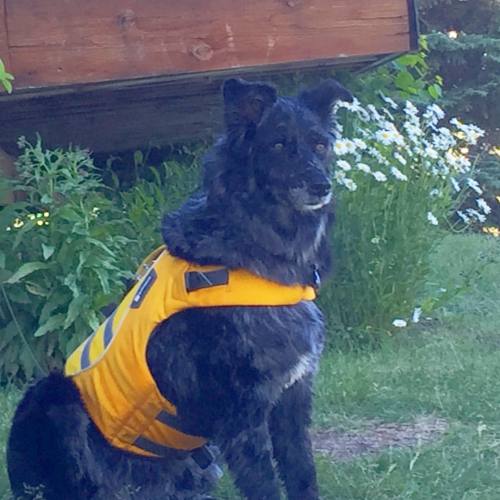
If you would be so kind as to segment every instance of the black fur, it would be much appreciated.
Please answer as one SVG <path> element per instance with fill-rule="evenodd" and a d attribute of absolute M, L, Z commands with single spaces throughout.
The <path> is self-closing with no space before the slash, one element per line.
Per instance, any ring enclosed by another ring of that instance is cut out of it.
<path fill-rule="evenodd" d="M 244 497 L 259 500 L 280 498 L 280 485 L 274 467 L 274 459 L 290 499 L 317 500 L 318 491 L 308 429 L 311 411 L 312 382 L 323 346 L 324 329 L 322 315 L 313 303 L 304 302 L 291 307 L 230 307 L 190 309 L 173 316 L 155 331 L 147 348 L 148 365 L 162 393 L 177 406 L 183 431 L 208 437 L 218 447 Z M 336 98 L 348 99 L 351 95 L 336 82 L 328 81 L 293 98 L 278 98 L 274 87 L 232 79 L 224 84 L 226 133 L 206 157 L 203 186 L 175 213 L 165 216 L 162 235 L 171 253 L 194 262 L 246 269 L 281 283 L 313 284 L 318 274 L 327 275 L 330 265 L 326 231 L 331 218 L 329 168 L 332 161 L 332 138 L 327 117 Z M 197 498 L 212 487 L 215 478 L 198 468 L 188 453 L 173 451 L 168 459 L 146 459 L 110 447 L 87 416 L 73 382 L 59 374 L 52 374 L 29 389 L 16 412 L 8 444 L 8 469 L 13 492 L 18 498 L 35 498 L 27 490 L 40 487 L 48 500 L 133 498 L 142 499 L 178 499 Z"/>

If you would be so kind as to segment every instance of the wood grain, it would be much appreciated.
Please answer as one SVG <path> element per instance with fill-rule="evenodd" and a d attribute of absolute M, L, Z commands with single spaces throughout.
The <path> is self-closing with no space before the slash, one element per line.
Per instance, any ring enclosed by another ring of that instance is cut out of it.
<path fill-rule="evenodd" d="M 37 0 L 0 0 L 0 55 L 16 79 L 12 96 L 0 95 L 0 145 L 13 152 L 19 135 L 33 137 L 38 131 L 48 146 L 66 146 L 72 142 L 99 152 L 107 152 L 144 147 L 151 143 L 160 145 L 214 135 L 221 127 L 220 84 L 227 75 L 266 79 L 267 75 L 299 70 L 306 72 L 325 67 L 365 67 L 381 58 L 409 51 L 414 20 L 410 15 L 408 0 Z"/>
<path fill-rule="evenodd" d="M 13 71 L 16 75 L 17 88 L 25 87 L 106 81 L 149 76 L 216 71 L 229 68 L 253 68 L 270 65 L 401 52 L 409 50 L 408 6 L 406 0 L 251 0 L 85 0 L 5 0 L 8 14 L 7 21 L 8 37 Z"/>
<path fill-rule="evenodd" d="M 9 71 L 11 67 L 10 62 L 10 55 L 7 36 L 7 22 L 5 8 L 5 0 L 0 0 L 0 57 L 5 65 L 7 70 Z"/>
<path fill-rule="evenodd" d="M 95 152 L 112 152 L 146 147 L 150 144 L 163 145 L 203 138 L 211 138 L 222 130 L 222 102 L 220 90 L 225 75 L 214 76 L 208 74 L 153 78 L 115 83 L 102 83 L 94 85 L 56 87 L 52 89 L 25 91 L 12 96 L 0 96 L 0 116 L 7 118 L 0 120 L 0 144 L 13 154 L 17 138 L 22 135 L 33 139 L 38 132 L 49 147 L 65 146 L 71 143 L 89 148 Z M 279 70 L 269 70 L 252 73 L 241 71 L 230 71 L 231 76 L 238 75 L 248 79 L 265 80 L 278 74 L 285 79 L 287 74 L 280 65 Z M 363 59 L 344 59 L 336 63 L 344 63 L 354 70 L 357 65 L 361 67 L 370 61 Z M 312 80 L 319 78 L 317 68 L 302 68 L 301 75 Z"/>

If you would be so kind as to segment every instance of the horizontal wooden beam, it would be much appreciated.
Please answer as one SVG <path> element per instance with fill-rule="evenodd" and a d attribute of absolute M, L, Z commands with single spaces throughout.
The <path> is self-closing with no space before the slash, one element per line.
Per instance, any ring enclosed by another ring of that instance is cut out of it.
<path fill-rule="evenodd" d="M 65 146 L 69 143 L 78 144 L 98 152 L 106 152 L 144 147 L 151 143 L 160 145 L 212 135 L 221 129 L 220 88 L 223 78 L 238 75 L 252 79 L 266 79 L 268 75 L 285 74 L 299 70 L 312 73 L 319 68 L 349 67 L 354 70 L 366 68 L 386 58 L 415 49 L 416 39 L 415 0 L 64 0 L 0 0 L 0 56 L 16 78 L 13 95 L 0 94 L 0 145 L 11 151 L 20 135 L 32 137 L 38 132 L 49 146 Z"/>
<path fill-rule="evenodd" d="M 206 72 L 227 69 L 234 69 L 401 52 L 409 50 L 409 19 L 407 0 L 221 0 L 53 0 L 5 0 L 7 7 L 8 44 L 13 71 L 16 75 L 16 87 L 58 85 L 115 80 L 148 76 Z"/>
<path fill-rule="evenodd" d="M 10 61 L 10 54 L 8 42 L 7 31 L 7 21 L 5 9 L 5 0 L 0 0 L 0 57 L 7 68 L 7 70 L 11 70 Z"/>
<path fill-rule="evenodd" d="M 11 151 L 20 135 L 33 138 L 38 132 L 49 146 L 66 146 L 70 143 L 87 147 L 96 152 L 107 152 L 146 147 L 150 144 L 161 145 L 215 136 L 221 129 L 222 116 L 220 87 L 227 76 L 240 76 L 250 79 L 266 80 L 278 74 L 286 79 L 287 72 L 297 69 L 280 67 L 263 71 L 226 71 L 215 74 L 158 77 L 106 83 L 56 87 L 41 92 L 36 89 L 27 89 L 12 96 L 0 95 L 0 145 Z M 373 63 L 375 59 L 358 58 L 337 61 L 339 69 L 342 61 L 351 69 Z M 304 76 L 317 73 L 320 63 L 303 69 Z M 324 62 L 329 68 L 332 63 Z"/>

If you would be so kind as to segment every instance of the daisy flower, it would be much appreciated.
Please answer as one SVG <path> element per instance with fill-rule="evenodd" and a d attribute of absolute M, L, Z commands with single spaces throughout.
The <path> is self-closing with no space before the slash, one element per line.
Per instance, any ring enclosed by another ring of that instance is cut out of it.
<path fill-rule="evenodd" d="M 398 328 L 403 328 L 407 326 L 407 322 L 405 320 L 401 319 L 395 319 L 394 321 L 393 319 L 392 325 Z"/>
<path fill-rule="evenodd" d="M 370 168 L 367 164 L 363 163 L 358 163 L 357 166 L 358 170 L 362 171 L 366 173 L 371 173 L 371 169 Z"/>
<path fill-rule="evenodd" d="M 373 172 L 373 177 L 379 182 L 383 182 L 387 181 L 387 178 L 385 174 L 379 171 Z"/>
<path fill-rule="evenodd" d="M 346 171 L 350 171 L 352 167 L 351 166 L 347 161 L 343 160 L 339 160 L 338 162 L 337 160 L 337 166 L 343 170 Z"/>
<path fill-rule="evenodd" d="M 429 211 L 427 214 L 427 220 L 433 225 L 438 225 L 438 221 L 436 217 Z"/>
<path fill-rule="evenodd" d="M 391 172 L 394 177 L 399 180 L 403 181 L 407 181 L 408 179 L 408 177 L 404 174 L 397 168 L 393 166 L 391 168 Z"/>
<path fill-rule="evenodd" d="M 476 202 L 478 206 L 484 213 L 485 214 L 489 214 L 491 213 L 491 209 L 489 205 L 487 204 L 483 198 L 478 198 L 476 201 Z"/>

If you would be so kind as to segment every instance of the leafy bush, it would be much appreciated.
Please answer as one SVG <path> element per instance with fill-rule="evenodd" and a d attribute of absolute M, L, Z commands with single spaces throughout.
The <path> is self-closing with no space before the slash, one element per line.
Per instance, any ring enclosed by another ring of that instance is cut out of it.
<path fill-rule="evenodd" d="M 125 251 L 131 240 L 124 236 L 124 215 L 105 195 L 105 189 L 87 152 L 76 148 L 48 151 L 43 149 L 40 140 L 33 145 L 21 138 L 19 145 L 22 151 L 17 163 L 19 177 L 12 187 L 25 193 L 26 201 L 13 203 L 4 208 L 0 214 L 0 381 L 15 377 L 30 378 L 37 370 L 46 370 L 60 365 L 63 358 L 77 346 L 100 321 L 99 311 L 123 290 L 122 279 L 130 276 L 131 265 Z"/>
<path fill-rule="evenodd" d="M 386 97 L 387 106 L 377 109 L 371 105 L 364 108 L 356 100 L 354 104 L 342 104 L 346 114 L 343 135 L 334 145 L 338 159 L 334 176 L 338 186 L 337 219 L 333 237 L 336 260 L 336 275 L 323 297 L 334 318 L 350 330 L 355 343 L 364 337 L 377 338 L 373 333 L 390 332 L 391 328 L 404 325 L 410 317 L 418 301 L 424 300 L 421 294 L 429 269 L 429 260 L 432 250 L 444 233 L 438 229 L 467 224 L 483 222 L 490 209 L 481 197 L 477 199 L 477 207 L 458 212 L 458 222 L 453 223 L 450 218 L 468 190 L 481 196 L 481 190 L 474 177 L 471 161 L 460 152 L 466 146 L 475 145 L 483 132 L 476 127 L 451 120 L 452 128 L 443 127 L 444 112 L 436 105 L 430 105 L 422 114 L 410 101 L 403 107 Z"/>
<path fill-rule="evenodd" d="M 121 191 L 118 177 L 114 177 L 114 189 L 104 185 L 101 174 L 86 151 L 74 147 L 66 151 L 44 149 L 40 140 L 34 146 L 22 138 L 19 143 L 22 152 L 17 162 L 18 180 L 10 187 L 24 193 L 26 201 L 9 204 L 0 211 L 0 374 L 0 381 L 16 378 L 29 379 L 35 372 L 61 366 L 63 360 L 102 320 L 101 309 L 116 301 L 125 288 L 124 282 L 131 277 L 139 262 L 160 243 L 161 213 L 177 207 L 198 182 L 198 154 L 184 154 L 185 164 L 174 161 L 164 161 L 159 168 L 141 164 L 142 177 L 137 174 L 136 182 L 129 190 Z"/>

